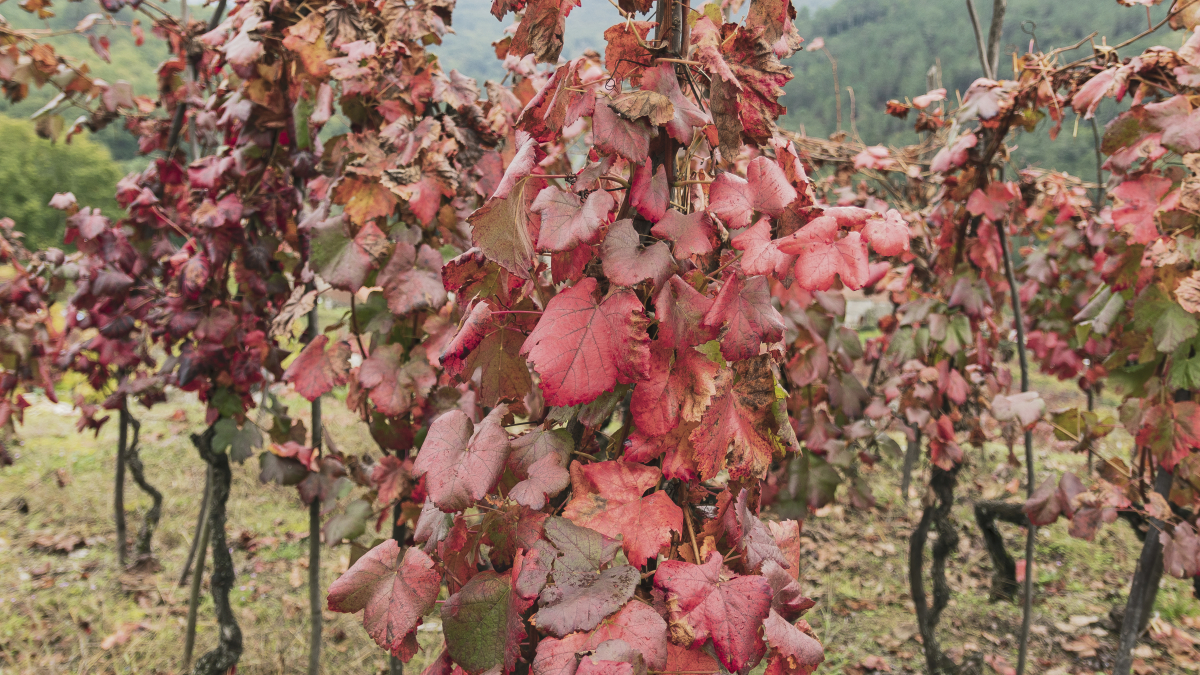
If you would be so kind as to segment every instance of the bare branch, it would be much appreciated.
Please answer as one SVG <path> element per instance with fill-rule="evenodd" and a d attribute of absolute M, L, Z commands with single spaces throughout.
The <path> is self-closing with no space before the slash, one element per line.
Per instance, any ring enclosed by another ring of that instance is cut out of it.
<path fill-rule="evenodd" d="M 983 40 L 982 30 L 974 4 L 973 0 L 966 0 L 968 10 L 971 20 L 976 39 L 976 43 L 978 54 L 983 71 L 985 77 L 992 78 L 992 75 L 987 56 L 988 52 Z"/>
<path fill-rule="evenodd" d="M 993 0 L 993 12 L 988 36 L 987 51 L 991 79 L 997 79 L 999 67 L 999 56 L 1003 25 L 1007 6 L 1007 0 Z"/>

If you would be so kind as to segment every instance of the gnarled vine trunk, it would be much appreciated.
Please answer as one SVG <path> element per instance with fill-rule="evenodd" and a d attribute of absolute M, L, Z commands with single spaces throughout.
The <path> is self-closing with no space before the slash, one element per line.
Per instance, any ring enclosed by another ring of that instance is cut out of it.
<path fill-rule="evenodd" d="M 1029 527 L 1029 521 L 1021 503 L 996 500 L 986 500 L 975 503 L 974 510 L 976 521 L 993 564 L 991 600 L 1013 600 L 1019 588 L 1016 576 L 1016 563 L 1007 550 L 1003 538 L 996 524 L 997 520 L 1024 527 Z"/>
<path fill-rule="evenodd" d="M 958 535 L 950 518 L 960 465 L 948 472 L 934 466 L 930 486 L 937 501 L 925 508 L 917 527 L 911 536 L 909 554 L 909 581 L 925 655 L 928 673 L 958 673 L 958 666 L 940 650 L 936 637 L 936 631 L 940 618 L 950 599 L 950 589 L 945 576 L 946 561 L 957 547 Z M 937 531 L 937 541 L 933 544 L 931 572 L 933 603 L 929 604 L 924 578 L 924 564 L 925 548 L 931 527 Z"/>
<path fill-rule="evenodd" d="M 211 580 L 211 589 L 219 633 L 218 646 L 198 658 L 192 670 L 192 675 L 223 675 L 237 664 L 243 649 L 242 634 L 232 610 L 229 597 L 235 578 L 232 558 L 227 547 L 225 529 L 226 507 L 231 487 L 231 472 L 228 454 L 213 452 L 211 445 L 216 428 L 210 426 L 202 435 L 192 435 L 192 441 L 201 456 L 212 468 L 213 481 L 209 515 L 209 526 L 213 568 Z"/>
<path fill-rule="evenodd" d="M 133 479 L 142 491 L 151 497 L 152 505 L 145 515 L 136 540 L 135 550 L 136 556 L 135 564 L 152 566 L 158 569 L 152 553 L 152 538 L 161 517 L 163 496 L 146 478 L 139 451 L 140 423 L 123 407 L 120 412 L 123 426 L 127 423 L 133 428 L 133 437 L 125 453 L 129 470 Z"/>

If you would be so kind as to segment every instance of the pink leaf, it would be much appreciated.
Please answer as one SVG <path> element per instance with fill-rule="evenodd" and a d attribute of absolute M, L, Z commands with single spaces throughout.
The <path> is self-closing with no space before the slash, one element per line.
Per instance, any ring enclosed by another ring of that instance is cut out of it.
<path fill-rule="evenodd" d="M 561 292 L 549 302 L 538 324 L 522 346 L 521 353 L 527 356 L 540 376 L 542 389 L 548 405 L 562 406 L 588 402 L 612 388 L 619 381 L 627 383 L 635 381 L 644 375 L 649 358 L 648 343 L 641 302 L 631 291 L 620 291 L 597 304 L 593 294 L 598 284 L 594 278 L 586 277 L 572 287 Z"/>
<path fill-rule="evenodd" d="M 508 434 L 501 425 L 501 420 L 508 412 L 507 406 L 499 405 L 476 428 L 466 414 L 456 409 L 446 412 L 433 421 L 413 467 L 413 477 L 426 476 L 426 490 L 436 506 L 443 511 L 450 512 L 462 510 L 487 495 L 503 471 L 510 449 Z"/>

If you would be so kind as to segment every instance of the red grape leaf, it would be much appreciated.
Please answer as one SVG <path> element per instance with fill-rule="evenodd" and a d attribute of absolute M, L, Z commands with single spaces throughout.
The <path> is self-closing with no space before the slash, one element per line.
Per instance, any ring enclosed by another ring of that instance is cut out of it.
<path fill-rule="evenodd" d="M 559 136 L 564 126 L 571 124 L 575 120 L 568 120 L 568 112 L 573 102 L 585 95 L 573 90 L 580 88 L 576 74 L 581 61 L 577 59 L 558 67 L 547 82 L 529 102 L 519 114 L 514 126 L 527 132 L 539 142 L 549 142 Z"/>
<path fill-rule="evenodd" d="M 1054 477 L 1047 477 L 1038 487 L 1025 503 L 1022 508 L 1033 525 L 1040 526 L 1050 525 L 1056 521 L 1063 510 L 1063 505 Z"/>
<path fill-rule="evenodd" d="M 655 299 L 655 318 L 659 322 L 657 340 L 668 346 L 682 349 L 707 342 L 715 338 L 720 331 L 716 328 L 705 327 L 702 323 L 702 319 L 711 309 L 713 302 L 675 274 L 663 287 Z"/>
<path fill-rule="evenodd" d="M 488 260 L 480 249 L 472 248 L 445 264 L 442 270 L 443 283 L 446 289 L 457 294 L 457 301 L 465 305 L 473 298 L 496 296 L 503 303 L 511 302 L 513 293 L 524 285 L 524 280 L 496 263 Z"/>
<path fill-rule="evenodd" d="M 667 662 L 667 626 L 662 617 L 647 604 L 636 600 L 629 602 L 616 614 L 604 620 L 594 631 L 573 633 L 562 639 L 546 638 L 539 641 L 536 654 L 532 664 L 533 675 L 576 675 L 578 660 L 576 653 L 596 650 L 602 643 L 612 640 L 623 640 L 640 653 L 649 668 L 661 670 Z"/>
<path fill-rule="evenodd" d="M 469 528 L 464 516 L 460 515 L 455 517 L 454 523 L 442 542 L 437 545 L 438 556 L 446 570 L 445 581 L 450 593 L 456 593 L 478 573 L 481 560 L 479 544 L 483 534 L 479 528 Z"/>
<path fill-rule="evenodd" d="M 591 654 L 583 655 L 580 660 L 576 675 L 641 675 L 647 672 L 643 656 L 622 640 L 609 640 L 599 645 Z"/>
<path fill-rule="evenodd" d="M 564 429 L 550 430 L 539 427 L 511 441 L 512 449 L 508 465 L 519 478 L 527 477 L 529 467 L 547 455 L 553 454 L 559 457 L 561 465 L 566 465 L 573 450 L 574 444 L 570 434 Z"/>
<path fill-rule="evenodd" d="M 911 232 L 902 215 L 894 209 L 889 209 L 883 218 L 872 218 L 867 220 L 862 230 L 862 236 L 879 255 L 886 256 L 895 256 L 910 250 L 910 244 Z"/>
<path fill-rule="evenodd" d="M 757 275 L 773 275 L 781 279 L 786 277 L 790 268 L 795 264 L 796 256 L 783 253 L 779 249 L 776 241 L 771 239 L 771 221 L 766 216 L 730 241 L 734 249 L 745 251 L 739 261 L 740 266 L 746 274 Z"/>
<path fill-rule="evenodd" d="M 441 615 L 446 643 L 451 659 L 470 675 L 478 675 L 493 668 L 501 667 L 501 673 L 510 673 L 514 668 L 527 632 L 521 614 L 531 603 L 514 590 L 512 574 L 501 574 L 491 571 L 484 571 L 477 574 L 442 605 Z"/>
<path fill-rule="evenodd" d="M 643 90 L 654 91 L 666 97 L 673 106 L 673 118 L 665 123 L 665 127 L 669 135 L 680 143 L 687 144 L 691 142 L 694 128 L 704 126 L 710 122 L 709 115 L 687 98 L 681 89 L 674 67 L 667 63 L 662 63 L 656 67 L 645 71 L 640 85 Z"/>
<path fill-rule="evenodd" d="M 683 347 L 676 352 L 657 341 L 651 351 L 650 369 L 647 379 L 638 382 L 632 395 L 630 408 L 638 431 L 647 436 L 659 436 L 673 430 L 681 421 L 698 422 L 716 392 L 717 364 L 693 349 Z"/>
<path fill-rule="evenodd" d="M 773 591 L 772 608 L 788 620 L 793 620 L 815 605 L 814 601 L 805 597 L 799 583 L 801 549 L 800 540 L 800 522 L 793 520 L 780 521 L 768 521 L 767 526 L 787 561 L 788 568 L 784 569 L 780 564 L 772 560 L 763 562 L 762 573 L 771 585 Z"/>
<path fill-rule="evenodd" d="M 579 0 L 529 0 L 522 18 L 509 48 L 509 55 L 520 59 L 529 54 L 534 54 L 538 63 L 556 63 L 563 48 L 563 36 L 566 18 L 573 8 L 580 6 Z"/>
<path fill-rule="evenodd" d="M 572 499 L 563 512 L 564 516 L 579 525 L 612 537 L 624 536 L 623 546 L 630 563 L 639 568 L 670 544 L 672 531 L 682 532 L 683 511 L 663 492 L 658 491 L 643 499 L 642 494 L 657 484 L 661 474 L 658 468 L 616 460 L 583 465 L 576 462 L 571 464 Z"/>
<path fill-rule="evenodd" d="M 1160 210 L 1169 210 L 1173 206 L 1164 197 L 1171 188 L 1172 181 L 1168 178 L 1151 173 L 1141 175 L 1135 180 L 1125 180 L 1109 192 L 1122 203 L 1112 211 L 1113 222 L 1124 232 L 1130 235 L 1132 244 L 1148 244 L 1158 239 L 1160 235 L 1155 220 L 1155 213 Z"/>
<path fill-rule="evenodd" d="M 635 85 L 640 82 L 644 68 L 641 64 L 649 63 L 649 55 L 638 39 L 644 40 L 656 23 L 645 21 L 621 22 L 605 30 L 604 35 L 606 42 L 604 57 L 605 64 L 617 86 L 627 78 Z M 631 23 L 633 31 L 628 30 Z"/>
<path fill-rule="evenodd" d="M 555 571 L 565 576 L 586 574 L 597 571 L 612 561 L 621 547 L 621 542 L 617 539 L 611 538 L 589 528 L 579 526 L 565 518 L 552 516 L 545 524 L 545 536 L 553 544 L 558 555 L 554 562 Z"/>
<path fill-rule="evenodd" d="M 436 383 L 437 377 L 421 352 L 413 353 L 405 363 L 404 346 L 399 344 L 388 344 L 376 348 L 359 368 L 358 381 L 362 387 L 370 390 L 370 398 L 381 414 L 390 417 L 398 417 L 408 411 L 416 397 L 424 396 Z"/>
<path fill-rule="evenodd" d="M 806 290 L 828 290 L 832 287 L 835 275 L 840 276 L 844 285 L 853 290 L 861 289 L 869 279 L 867 244 L 859 232 L 851 232 L 842 238 L 838 238 L 839 228 L 836 218 L 821 215 L 790 236 L 776 241 L 778 248 L 784 253 L 798 255 L 795 266 L 796 282 Z"/>
<path fill-rule="evenodd" d="M 1160 532 L 1159 536 L 1163 541 L 1163 563 L 1165 571 L 1178 578 L 1188 578 L 1196 576 L 1198 560 L 1197 555 L 1200 544 L 1191 525 L 1185 521 L 1175 525 L 1172 536 L 1165 531 Z"/>
<path fill-rule="evenodd" d="M 434 562 L 419 548 L 409 547 L 400 561 L 400 548 L 394 539 L 388 539 L 362 556 L 338 579 L 330 586 L 328 596 L 328 609 L 337 612 L 352 613 L 364 610 L 363 625 L 377 644 L 399 657 L 407 637 L 414 636 L 423 616 L 433 609 L 441 584 L 441 575 L 436 571 Z"/>
<path fill-rule="evenodd" d="M 541 216 L 541 225 L 536 247 L 539 251 L 560 252 L 572 250 L 581 244 L 594 244 L 600 242 L 601 228 L 607 221 L 608 215 L 616 205 L 615 199 L 607 192 L 602 190 L 594 192 L 583 201 L 575 194 L 551 185 L 540 191 L 530 207 L 530 211 Z"/>
<path fill-rule="evenodd" d="M 396 315 L 403 315 L 413 311 L 431 309 L 436 310 L 445 304 L 447 297 L 441 276 L 443 261 L 442 254 L 423 243 L 419 251 L 410 243 L 401 241 L 396 244 L 393 256 L 377 277 L 376 284 L 382 287 L 390 311 Z"/>
<path fill-rule="evenodd" d="M 585 244 L 581 244 L 570 251 L 561 253 L 555 253 L 551 255 L 551 267 L 552 277 L 555 284 L 578 281 L 582 277 L 587 265 L 595 259 L 595 252 L 593 247 Z"/>
<path fill-rule="evenodd" d="M 728 465 L 732 477 L 759 477 L 769 467 L 774 450 L 773 431 L 775 424 L 772 407 L 775 402 L 775 383 L 770 367 L 770 355 L 763 355 L 755 358 L 732 363 L 732 368 L 720 372 L 717 378 L 717 395 L 703 415 L 700 424 L 691 435 L 701 476 L 705 480 L 711 479 Z"/>
<path fill-rule="evenodd" d="M 697 478 L 698 472 L 690 436 L 697 426 L 696 422 L 682 422 L 671 431 L 661 436 L 647 437 L 637 428 L 629 436 L 629 445 L 624 456 L 627 461 L 636 462 L 647 462 L 658 457 L 663 456 L 661 467 L 665 478 L 690 482 Z"/>
<path fill-rule="evenodd" d="M 540 230 L 540 216 L 531 210 L 534 199 L 545 185 L 545 180 L 534 177 L 517 179 L 504 197 L 493 197 L 467 218 L 472 227 L 472 241 L 489 259 L 494 261 L 513 274 L 524 279 L 530 278 L 530 270 L 533 266 L 534 238 Z M 510 166 L 510 170 L 517 163 L 517 157 Z"/>
<path fill-rule="evenodd" d="M 736 30 L 730 38 L 723 41 L 721 47 L 725 61 L 736 77 L 737 87 L 733 88 L 721 82 L 718 93 L 712 96 L 713 115 L 718 129 L 734 127 L 718 120 L 718 100 L 734 99 L 733 111 L 742 135 L 761 145 L 766 145 L 776 131 L 775 120 L 787 111 L 777 100 L 785 93 L 784 87 L 792 78 L 791 69 L 781 63 L 770 45 L 755 35 L 756 31 L 743 27 Z M 727 141 L 722 136 L 721 143 L 723 155 Z"/>
<path fill-rule="evenodd" d="M 721 553 L 713 551 L 702 566 L 673 560 L 660 563 L 654 578 L 654 585 L 667 593 L 667 604 L 670 609 L 669 626 L 672 643 L 695 649 L 711 637 L 718 658 L 729 671 L 744 673 L 761 659 L 766 649 L 758 629 L 769 616 L 772 592 L 769 583 L 762 576 L 739 576 L 724 568 Z"/>
<path fill-rule="evenodd" d="M 534 510 L 539 510 L 545 507 L 549 497 L 555 496 L 570 484 L 570 473 L 562 466 L 562 459 L 556 454 L 548 454 L 530 465 L 527 471 L 528 477 L 515 485 L 509 492 L 509 497 L 519 504 Z"/>
<path fill-rule="evenodd" d="M 85 240 L 90 240 L 96 238 L 108 228 L 111 221 L 101 214 L 100 208 L 84 207 L 66 219 L 68 226 L 77 229 L 81 237 Z"/>
<path fill-rule="evenodd" d="M 721 671 L 719 663 L 712 657 L 700 649 L 690 649 L 668 642 L 667 651 L 668 655 L 666 665 L 662 672 L 667 673 L 689 673 L 694 675 L 707 674 L 718 675 Z"/>
<path fill-rule="evenodd" d="M 312 235 L 310 261 L 315 271 L 334 288 L 355 292 L 361 287 L 369 272 L 376 268 L 389 243 L 386 236 L 373 222 L 369 222 L 361 228 L 356 236 L 349 238 L 342 218 L 336 216 L 313 228 Z"/>
<path fill-rule="evenodd" d="M 527 355 L 541 379 L 540 383 L 547 405 L 566 406 L 589 402 L 614 387 L 617 382 L 630 383 L 644 376 L 648 364 L 649 350 L 641 302 L 631 291 L 620 291 L 597 304 L 593 294 L 598 284 L 594 278 L 586 277 L 572 287 L 561 292 L 550 300 L 537 325 L 522 346 L 521 353 Z"/>
<path fill-rule="evenodd" d="M 773 593 L 772 608 L 788 619 L 794 619 L 815 605 L 814 601 L 804 596 L 797 579 L 790 573 L 773 560 L 769 560 L 763 563 L 762 573 L 768 580 L 771 585 Z"/>
<path fill-rule="evenodd" d="M 595 108 L 592 119 L 593 123 L 592 131 L 595 147 L 599 152 L 609 155 L 618 155 L 636 164 L 647 160 L 650 139 L 655 130 L 644 120 L 631 121 L 623 118 L 606 103 L 599 103 Z"/>
<path fill-rule="evenodd" d="M 538 140 L 519 130 L 516 133 L 517 150 L 507 167 L 491 200 L 502 200 L 507 199 L 520 182 L 531 174 L 546 154 L 541 148 Z M 538 187 L 530 191 L 535 195 L 542 187 Z"/>
<path fill-rule="evenodd" d="M 704 327 L 715 329 L 725 328 L 721 340 L 721 353 L 728 361 L 735 361 L 758 356 L 761 343 L 775 343 L 782 339 L 784 326 L 783 318 L 771 303 L 770 289 L 766 276 L 753 276 L 743 280 L 737 273 L 726 273 L 724 283 L 702 321 Z"/>
<path fill-rule="evenodd" d="M 796 17 L 796 11 L 791 0 L 759 0 L 750 4 L 745 20 L 745 28 L 752 32 L 761 28 L 763 32 L 760 38 L 772 48 L 774 54 L 781 59 L 790 57 L 800 46 L 803 41 L 795 27 L 793 21 Z"/>
<path fill-rule="evenodd" d="M 732 527 L 728 528 L 727 533 L 739 550 L 743 552 L 745 569 L 752 571 L 759 569 L 764 562 L 771 561 L 783 566 L 790 565 L 769 529 L 750 508 L 747 502 L 749 491 L 743 488 L 735 501 L 732 513 Z"/>
<path fill-rule="evenodd" d="M 448 534 L 452 525 L 452 519 L 451 515 L 441 511 L 436 506 L 427 496 L 413 531 L 414 543 L 424 544 L 423 549 L 427 552 L 432 551 Z"/>
<path fill-rule="evenodd" d="M 564 559 L 560 558 L 554 562 L 554 585 L 548 586 L 541 592 L 540 601 L 543 606 L 531 619 L 535 626 L 559 638 L 578 630 L 593 630 L 606 617 L 618 611 L 633 595 L 640 581 L 640 573 L 633 567 L 624 565 L 598 571 L 595 567 L 585 572 L 559 564 Z"/>
<path fill-rule="evenodd" d="M 536 599 L 545 585 L 554 560 L 557 556 L 557 552 L 549 542 L 544 539 L 540 539 L 534 543 L 532 548 L 525 550 L 518 555 L 514 561 L 515 579 L 514 587 L 520 596 L 528 601 Z"/>
<path fill-rule="evenodd" d="M 284 381 L 292 383 L 296 392 L 311 402 L 336 387 L 346 383 L 349 369 L 350 347 L 344 340 L 338 340 L 327 351 L 328 337 L 323 334 L 315 337 L 288 367 L 284 374 Z"/>
<path fill-rule="evenodd" d="M 482 522 L 483 542 L 491 547 L 488 556 L 494 566 L 501 568 L 507 568 L 513 564 L 519 549 L 531 549 L 543 535 L 543 524 L 548 517 L 547 515 L 516 504 L 507 504 L 499 508 L 486 513 Z"/>
<path fill-rule="evenodd" d="M 710 187 L 710 210 L 728 224 L 731 229 L 740 229 L 750 225 L 752 211 L 771 216 L 780 216 L 786 207 L 797 197 L 797 193 L 778 164 L 766 157 L 761 156 L 751 160 L 747 168 L 747 178 L 743 179 L 729 172 L 719 174 Z"/>
<path fill-rule="evenodd" d="M 702 63 L 708 72 L 714 74 L 724 81 L 729 82 L 740 88 L 736 78 L 725 59 L 721 49 L 721 44 L 723 40 L 720 27 L 706 16 L 700 16 L 693 26 L 691 32 L 691 41 L 693 50 L 692 58 Z"/>
<path fill-rule="evenodd" d="M 766 672 L 772 675 L 810 675 L 824 660 L 823 645 L 810 635 L 811 629 L 805 621 L 801 621 L 802 629 L 792 625 L 772 609 L 763 626 L 765 638 L 772 649 L 772 658 Z"/>
<path fill-rule="evenodd" d="M 384 504 L 389 504 L 399 498 L 412 485 L 411 462 L 407 467 L 405 462 L 392 455 L 385 455 L 376 463 L 371 475 L 371 483 L 376 486 L 378 501 Z"/>
<path fill-rule="evenodd" d="M 664 242 L 658 242 L 643 250 L 640 245 L 640 239 L 631 219 L 624 219 L 613 224 L 605 238 L 601 248 L 601 255 L 605 276 L 618 286 L 634 286 L 645 280 L 653 280 L 655 287 L 659 286 L 665 278 L 673 272 L 674 265 L 669 248 Z"/>
<path fill-rule="evenodd" d="M 630 189 L 631 204 L 636 208 L 640 214 L 650 221 L 655 223 L 662 219 L 670 204 L 668 183 L 665 171 L 665 165 L 659 165 L 657 172 L 652 173 L 651 163 L 647 162 L 641 164 L 634 169 Z"/>
<path fill-rule="evenodd" d="M 966 205 L 967 210 L 974 215 L 983 215 L 993 222 L 997 222 L 1003 220 L 1010 210 L 1012 202 L 1020 197 L 1019 189 L 1012 182 L 992 182 L 988 184 L 986 192 L 977 188 L 970 195 Z"/>
<path fill-rule="evenodd" d="M 716 235 L 716 227 L 707 211 L 696 211 L 685 216 L 673 208 L 666 211 L 662 218 L 652 227 L 651 232 L 654 236 L 673 242 L 673 254 L 676 259 L 683 260 L 693 256 L 703 256 L 713 252 Z"/>
<path fill-rule="evenodd" d="M 533 386 L 525 359 L 519 353 L 526 336 L 521 330 L 523 322 L 519 318 L 515 321 L 510 318 L 530 315 L 514 315 L 494 316 L 487 302 L 478 302 L 471 310 L 460 329 L 447 346 L 439 359 L 448 373 L 463 380 L 470 380 L 478 370 L 480 374 L 478 394 L 483 405 L 491 407 L 502 401 L 521 401 Z"/>
<path fill-rule="evenodd" d="M 433 421 L 413 467 L 413 477 L 426 476 L 425 488 L 437 507 L 446 512 L 460 511 L 487 495 L 503 471 L 509 452 L 508 434 L 501 425 L 502 418 L 509 412 L 504 404 L 493 409 L 476 428 L 465 413 L 457 409 L 446 412 Z"/>

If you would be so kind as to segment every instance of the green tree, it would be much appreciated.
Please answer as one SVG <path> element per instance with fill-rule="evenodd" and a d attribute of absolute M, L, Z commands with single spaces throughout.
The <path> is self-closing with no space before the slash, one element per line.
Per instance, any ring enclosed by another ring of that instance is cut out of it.
<path fill-rule="evenodd" d="M 106 147 L 83 136 L 76 136 L 70 145 L 62 142 L 53 144 L 36 136 L 32 122 L 0 116 L 0 168 L 0 217 L 9 217 L 15 221 L 17 230 L 25 233 L 27 246 L 32 249 L 61 245 L 65 224 L 63 214 L 47 205 L 57 191 L 71 191 L 80 203 L 100 207 L 107 216 L 116 217 L 118 208 L 114 198 L 115 185 L 123 173 Z"/>

